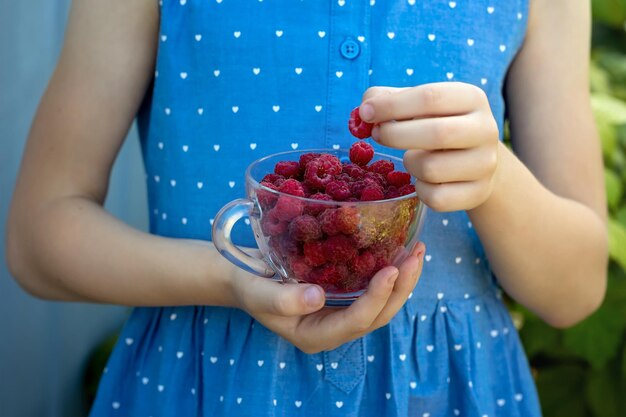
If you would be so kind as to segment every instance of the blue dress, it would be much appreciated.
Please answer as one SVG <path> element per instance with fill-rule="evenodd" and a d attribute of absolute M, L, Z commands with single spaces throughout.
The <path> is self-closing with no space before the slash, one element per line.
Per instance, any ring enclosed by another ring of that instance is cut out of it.
<path fill-rule="evenodd" d="M 409 86 L 450 80 L 474 84 L 485 90 L 501 132 L 505 110 L 502 89 L 507 70 L 525 38 L 528 0 L 162 0 L 159 47 L 154 80 L 138 116 L 148 189 L 151 233 L 163 236 L 211 240 L 211 219 L 226 202 L 245 195 L 243 171 L 250 162 L 264 155 L 293 149 L 347 147 L 354 141 L 346 128 L 349 113 L 370 85 Z M 536 392 L 519 337 L 501 298 L 480 242 L 465 212 L 441 213 L 429 211 L 422 235 L 427 247 L 423 274 L 410 299 L 389 325 L 337 349 L 308 356 L 240 310 L 207 306 L 135 308 L 128 320 L 103 375 L 91 416 L 302 416 L 533 417 L 541 415 Z M 238 244 L 254 245 L 252 230 L 241 221 L 234 233 Z"/>

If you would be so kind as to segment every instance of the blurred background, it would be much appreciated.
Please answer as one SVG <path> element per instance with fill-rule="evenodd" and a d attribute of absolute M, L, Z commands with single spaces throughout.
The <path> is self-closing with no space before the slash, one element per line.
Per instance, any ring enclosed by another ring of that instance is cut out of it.
<path fill-rule="evenodd" d="M 545 417 L 611 417 L 626 416 L 626 199 L 624 191 L 626 184 L 626 0 L 593 0 L 594 26 L 590 81 L 593 107 L 602 142 L 609 210 L 611 215 L 609 227 L 610 243 L 609 287 L 605 303 L 594 315 L 570 330 L 554 330 L 514 303 L 510 302 L 511 312 L 519 329 L 537 381 Z M 32 298 L 20 289 L 9 275 L 4 258 L 4 242 L 0 239 L 0 417 L 69 417 L 86 415 L 90 398 L 115 336 L 128 312 L 126 308 L 94 305 L 46 302 Z M 20 1 L 0 0 L 0 236 L 4 236 L 9 202 L 31 120 L 59 54 L 70 0 L 36 0 Z M 147 230 L 146 199 L 142 167 L 136 133 L 133 127 L 116 163 L 106 206 L 111 213 L 141 230 Z"/>

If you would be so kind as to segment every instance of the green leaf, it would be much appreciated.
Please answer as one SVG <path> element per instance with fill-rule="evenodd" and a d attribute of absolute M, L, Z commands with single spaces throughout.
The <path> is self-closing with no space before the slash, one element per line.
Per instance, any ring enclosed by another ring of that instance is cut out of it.
<path fill-rule="evenodd" d="M 543 321 L 535 317 L 528 317 L 525 321 L 524 327 L 520 331 L 520 335 L 522 339 L 526 353 L 531 358 L 539 354 L 543 354 L 548 356 L 553 355 L 559 347 L 560 337 L 559 331 L 543 322 Z"/>
<path fill-rule="evenodd" d="M 619 177 L 613 172 L 607 169 L 604 170 L 605 181 L 605 185 L 607 197 L 607 201 L 608 205 L 611 210 L 617 210 L 619 203 L 620 203 L 623 191 L 623 186 L 621 182 Z"/>
<path fill-rule="evenodd" d="M 587 407 L 585 403 L 584 392 L 586 374 L 584 370 L 581 366 L 571 365 L 563 365 L 555 367 L 540 370 L 537 377 L 537 386 L 543 411 L 544 417 L 587 417 Z"/>
<path fill-rule="evenodd" d="M 618 391 L 621 387 L 621 381 L 615 376 L 616 372 L 612 369 L 608 369 L 600 372 L 590 372 L 588 376 L 586 391 L 587 402 L 595 417 L 615 417 L 621 415 L 623 399 L 623 392 L 621 395 Z"/>
<path fill-rule="evenodd" d="M 609 252 L 610 258 L 617 262 L 626 271 L 626 228 L 622 224 L 612 219 L 608 219 L 609 245 Z"/>
<path fill-rule="evenodd" d="M 602 22 L 613 27 L 619 27 L 623 24 L 626 13 L 626 9 L 623 0 L 592 0 L 592 11 L 594 20 Z"/>
<path fill-rule="evenodd" d="M 621 362 L 621 370 L 622 378 L 625 379 L 626 379 L 626 345 L 623 350 Z"/>
<path fill-rule="evenodd" d="M 626 206 L 622 206 L 616 213 L 614 217 L 614 219 L 626 228 Z"/>
<path fill-rule="evenodd" d="M 600 93 L 611 94 L 611 89 L 609 75 L 607 71 L 599 66 L 593 59 L 590 63 L 590 84 L 591 90 L 595 93 Z"/>
<path fill-rule="evenodd" d="M 565 347 L 590 363 L 594 369 L 599 370 L 604 368 L 607 362 L 616 356 L 620 347 L 626 323 L 626 319 L 622 314 L 623 310 L 620 303 L 611 303 L 605 302 L 596 312 L 586 319 L 572 328 L 566 329 L 563 333 L 563 343 Z"/>
<path fill-rule="evenodd" d="M 609 118 L 600 113 L 596 113 L 595 118 L 597 130 L 600 137 L 603 155 L 606 160 L 612 162 L 618 142 L 618 137 L 616 128 L 614 124 L 607 119 Z"/>
<path fill-rule="evenodd" d="M 626 104 L 621 100 L 607 94 L 595 93 L 597 94 L 592 94 L 591 101 L 593 111 L 596 116 L 604 117 L 607 121 L 616 124 L 622 124 L 626 123 Z"/>

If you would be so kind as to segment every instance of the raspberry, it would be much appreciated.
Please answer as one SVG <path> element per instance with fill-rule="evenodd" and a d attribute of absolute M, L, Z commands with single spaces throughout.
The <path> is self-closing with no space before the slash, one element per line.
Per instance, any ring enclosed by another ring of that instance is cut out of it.
<path fill-rule="evenodd" d="M 356 142 L 350 147 L 349 154 L 350 161 L 359 166 L 364 166 L 368 164 L 372 159 L 374 155 L 374 151 L 373 147 L 369 144 L 365 142 Z"/>
<path fill-rule="evenodd" d="M 300 246 L 299 242 L 292 238 L 288 235 L 283 235 L 280 239 L 279 244 L 280 250 L 282 255 L 286 258 L 289 258 L 301 254 L 302 250 L 301 246 Z"/>
<path fill-rule="evenodd" d="M 369 201 L 384 200 L 384 194 L 382 188 L 378 186 L 372 185 L 368 185 L 362 190 L 361 195 L 361 201 Z"/>
<path fill-rule="evenodd" d="M 379 183 L 373 179 L 365 177 L 361 180 L 353 181 L 350 185 L 353 196 L 360 197 L 363 190 L 365 188 L 368 186 L 372 186 L 381 187 Z"/>
<path fill-rule="evenodd" d="M 374 124 L 366 122 L 361 119 L 358 106 L 351 111 L 348 127 L 352 135 L 360 139 L 364 139 L 371 136 L 371 132 Z"/>
<path fill-rule="evenodd" d="M 280 195 L 275 206 L 271 211 L 275 211 L 275 216 L 279 219 L 285 221 L 289 221 L 296 217 L 300 216 L 303 212 L 304 208 L 303 202 L 296 198 L 291 197 L 284 195 Z"/>
<path fill-rule="evenodd" d="M 398 192 L 403 196 L 403 195 L 407 195 L 415 192 L 415 186 L 411 184 L 406 184 L 399 188 Z"/>
<path fill-rule="evenodd" d="M 278 211 L 274 208 L 265 213 L 262 218 L 261 225 L 263 232 L 264 233 L 270 236 L 275 236 L 279 235 L 283 233 L 287 230 L 287 223 L 278 217 Z"/>
<path fill-rule="evenodd" d="M 326 193 L 336 201 L 343 201 L 352 196 L 352 194 L 347 182 L 339 180 L 334 180 L 329 182 L 326 186 Z"/>
<path fill-rule="evenodd" d="M 310 241 L 304 243 L 303 247 L 304 255 L 305 262 L 309 265 L 314 267 L 322 265 L 326 263 L 326 259 L 323 253 L 323 241 Z"/>
<path fill-rule="evenodd" d="M 302 185 L 298 180 L 294 179 L 286 179 L 278 188 L 278 190 L 283 193 L 301 197 L 305 195 L 304 189 Z"/>
<path fill-rule="evenodd" d="M 305 153 L 300 156 L 299 163 L 301 171 L 304 171 L 309 162 L 317 158 L 322 155 L 318 153 Z"/>
<path fill-rule="evenodd" d="M 294 218 L 289 225 L 289 233 L 291 237 L 298 241 L 302 241 L 304 242 L 318 239 L 322 237 L 322 232 L 321 227 L 317 219 L 310 215 L 304 215 Z"/>
<path fill-rule="evenodd" d="M 328 264 L 320 267 L 316 268 L 309 274 L 308 281 L 312 283 L 320 285 L 325 288 L 329 286 L 329 285 L 333 285 L 341 281 L 344 277 L 341 270 L 337 266 L 333 264 Z"/>
<path fill-rule="evenodd" d="M 362 279 L 368 279 L 372 277 L 376 263 L 376 259 L 372 252 L 368 251 L 363 251 L 359 256 L 355 258 L 352 265 L 352 269 L 357 278 Z"/>
<path fill-rule="evenodd" d="M 312 267 L 307 264 L 303 256 L 296 256 L 290 259 L 290 266 L 293 273 L 296 279 L 303 281 L 307 280 L 308 276 L 312 270 Z"/>
<path fill-rule="evenodd" d="M 389 184 L 399 187 L 410 183 L 411 177 L 409 173 L 398 171 L 392 171 L 387 174 L 387 180 Z"/>
<path fill-rule="evenodd" d="M 263 209 L 267 209 L 273 206 L 277 199 L 277 195 L 267 190 L 259 189 L 257 192 L 257 198 L 260 205 Z M 277 186 L 271 183 L 267 182 L 260 182 L 265 187 L 274 190 L 278 190 Z"/>
<path fill-rule="evenodd" d="M 359 213 L 357 209 L 353 207 L 342 207 L 337 209 L 329 209 L 322 213 L 318 218 L 323 231 L 330 236 L 342 233 L 349 235 L 357 233 L 360 221 Z"/>
<path fill-rule="evenodd" d="M 397 187 L 392 185 L 393 186 L 389 186 L 385 192 L 385 199 L 391 199 L 399 197 L 402 195 Z"/>
<path fill-rule="evenodd" d="M 378 160 L 366 167 L 370 172 L 374 172 L 382 175 L 386 177 L 387 174 L 395 169 L 393 162 L 389 160 Z"/>
<path fill-rule="evenodd" d="M 334 262 L 340 262 L 342 261 L 347 262 L 352 260 L 358 253 L 351 239 L 343 235 L 338 235 L 334 236 L 331 236 L 327 238 L 323 245 L 323 253 L 327 260 Z"/>
<path fill-rule="evenodd" d="M 270 183 L 279 187 L 285 179 L 282 175 L 271 173 L 266 175 L 265 175 L 261 181 L 261 183 Z"/>
<path fill-rule="evenodd" d="M 334 176 L 340 174 L 342 169 L 341 163 L 337 157 L 329 154 L 325 154 L 309 162 L 306 166 L 304 177 L 305 181 L 313 188 L 323 190 L 330 181 L 332 181 Z"/>
<path fill-rule="evenodd" d="M 365 175 L 365 171 L 359 166 L 355 164 L 349 163 L 351 164 L 344 164 L 342 168 L 343 173 L 347 174 L 353 179 L 361 179 Z"/>
<path fill-rule="evenodd" d="M 301 171 L 299 163 L 294 161 L 279 161 L 275 166 L 274 170 L 275 174 L 281 175 L 286 178 L 296 178 L 300 176 Z"/>
<path fill-rule="evenodd" d="M 304 210 L 305 214 L 310 214 L 308 215 L 316 216 L 320 213 L 328 208 L 328 205 L 321 204 L 317 204 L 308 202 Z M 310 199 L 324 201 L 332 201 L 332 197 L 326 194 L 322 193 L 316 193 L 309 196 Z"/>
<path fill-rule="evenodd" d="M 364 177 L 374 181 L 380 186 L 385 189 L 388 185 L 386 178 L 386 176 L 375 172 L 367 172 Z"/>

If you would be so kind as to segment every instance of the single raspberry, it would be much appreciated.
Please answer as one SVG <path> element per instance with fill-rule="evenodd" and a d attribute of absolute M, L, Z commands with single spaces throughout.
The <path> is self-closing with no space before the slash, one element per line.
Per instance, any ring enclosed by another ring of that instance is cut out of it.
<path fill-rule="evenodd" d="M 352 195 L 356 197 L 360 198 L 363 189 L 369 186 L 373 186 L 382 188 L 378 181 L 377 181 L 372 178 L 365 177 L 363 179 L 355 181 L 350 184 Z M 369 175 L 370 173 L 366 173 Z"/>
<path fill-rule="evenodd" d="M 279 175 L 280 175 L 286 178 L 299 178 L 301 171 L 299 162 L 293 161 L 280 161 L 275 165 L 274 172 Z"/>
<path fill-rule="evenodd" d="M 307 264 L 303 256 L 296 256 L 290 259 L 290 266 L 293 273 L 296 279 L 300 281 L 304 281 L 308 279 L 308 276 L 312 270 L 312 267 Z"/>
<path fill-rule="evenodd" d="M 301 171 L 304 172 L 309 162 L 313 160 L 318 158 L 321 154 L 317 153 L 305 153 L 300 156 L 299 163 Z"/>
<path fill-rule="evenodd" d="M 375 259 L 375 264 L 374 271 L 378 271 L 383 268 L 390 265 L 390 250 L 388 246 L 380 243 L 374 245 L 369 248 Z"/>
<path fill-rule="evenodd" d="M 289 225 L 289 233 L 291 237 L 298 241 L 302 241 L 304 242 L 318 239 L 322 237 L 322 232 L 320 224 L 316 218 L 307 214 L 294 218 Z"/>
<path fill-rule="evenodd" d="M 313 267 L 323 265 L 327 260 L 323 252 L 323 241 L 310 241 L 304 243 L 303 248 L 305 262 L 309 265 Z"/>
<path fill-rule="evenodd" d="M 408 173 L 400 171 L 392 171 L 387 174 L 387 182 L 391 185 L 398 187 L 405 185 L 410 183 L 412 177 Z"/>
<path fill-rule="evenodd" d="M 300 243 L 291 237 L 287 234 L 280 237 L 279 245 L 281 253 L 285 258 L 290 258 L 297 255 L 302 254 L 302 247 Z"/>
<path fill-rule="evenodd" d="M 361 179 L 365 175 L 365 171 L 359 166 L 355 164 L 351 163 L 349 164 L 344 164 L 342 168 L 342 172 L 354 179 Z"/>
<path fill-rule="evenodd" d="M 351 235 L 358 232 L 359 228 L 360 221 L 360 217 L 359 210 L 355 207 L 342 207 L 336 210 L 336 226 L 337 230 L 346 235 Z"/>
<path fill-rule="evenodd" d="M 274 208 L 265 213 L 262 217 L 261 224 L 262 231 L 267 235 L 271 236 L 275 236 L 279 235 L 283 233 L 287 230 L 287 224 L 285 221 L 278 217 L 278 211 Z"/>
<path fill-rule="evenodd" d="M 339 229 L 339 222 L 338 209 L 327 209 L 321 213 L 318 217 L 319 222 L 321 226 L 323 232 L 330 236 L 336 235 L 341 233 Z"/>
<path fill-rule="evenodd" d="M 350 115 L 348 126 L 350 131 L 352 135 L 360 139 L 364 139 L 370 137 L 374 124 L 363 121 L 360 116 L 359 107 L 355 107 L 352 111 Z"/>
<path fill-rule="evenodd" d="M 334 262 L 350 262 L 358 253 L 351 239 L 343 235 L 329 236 L 324 242 L 323 249 L 323 253 L 327 260 Z"/>
<path fill-rule="evenodd" d="M 374 172 L 382 175 L 386 177 L 387 174 L 395 169 L 393 162 L 389 160 L 378 160 L 366 167 L 370 172 Z"/>
<path fill-rule="evenodd" d="M 309 215 L 316 216 L 320 213 L 328 208 L 330 206 L 323 204 L 318 204 L 307 202 L 306 207 L 305 205 L 304 213 Z M 307 197 L 313 200 L 328 201 L 332 201 L 332 197 L 324 193 L 316 193 Z"/>
<path fill-rule="evenodd" d="M 302 182 L 301 184 L 304 192 L 304 197 L 305 197 L 309 198 L 311 195 L 316 193 L 316 190 L 315 190 L 306 183 Z"/>
<path fill-rule="evenodd" d="M 399 188 L 399 190 L 398 190 L 401 195 L 406 195 L 414 193 L 416 190 L 415 191 L 415 186 L 412 184 L 406 184 Z"/>
<path fill-rule="evenodd" d="M 352 196 L 350 188 L 347 182 L 339 180 L 334 180 L 329 182 L 326 186 L 326 193 L 330 196 L 336 201 L 343 201 Z"/>
<path fill-rule="evenodd" d="M 261 183 L 270 183 L 277 186 L 280 186 L 285 179 L 286 178 L 281 175 L 279 175 L 274 173 L 270 173 L 270 174 L 265 175 L 261 181 Z"/>
<path fill-rule="evenodd" d="M 383 200 L 385 196 L 381 186 L 369 185 L 362 190 L 361 195 L 361 201 L 370 201 Z"/>
<path fill-rule="evenodd" d="M 390 186 L 389 186 L 385 192 L 385 199 L 391 199 L 399 197 L 402 195 L 399 191 L 398 187 L 392 185 Z"/>
<path fill-rule="evenodd" d="M 352 269 L 357 278 L 362 279 L 368 279 L 372 277 L 376 263 L 376 259 L 372 252 L 366 250 L 362 252 L 359 256 L 355 258 L 352 264 Z"/>
<path fill-rule="evenodd" d="M 283 193 L 301 197 L 305 195 L 304 189 L 302 185 L 298 180 L 294 179 L 286 179 L 278 188 L 278 190 Z"/>
<path fill-rule="evenodd" d="M 272 207 L 275 203 L 278 197 L 276 193 L 259 188 L 257 192 L 257 198 L 260 205 L 263 209 L 267 209 Z M 278 187 L 272 183 L 266 182 L 260 182 L 265 187 L 277 191 Z"/>
<path fill-rule="evenodd" d="M 346 173 L 342 171 L 343 172 L 339 174 L 334 176 L 334 180 L 341 181 L 348 183 L 349 183 L 355 180 Z"/>
<path fill-rule="evenodd" d="M 327 264 L 320 267 L 316 268 L 309 274 L 308 279 L 309 282 L 319 285 L 326 289 L 331 285 L 335 285 L 343 279 L 344 277 L 341 270 L 337 268 L 337 266 L 333 264 Z"/>
<path fill-rule="evenodd" d="M 285 221 L 289 221 L 296 217 L 300 216 L 303 212 L 304 208 L 303 202 L 299 199 L 284 195 L 280 195 L 278 200 L 272 211 L 276 210 L 275 216 L 279 219 Z"/>
<path fill-rule="evenodd" d="M 341 163 L 337 157 L 329 154 L 324 154 L 313 160 L 308 163 L 305 170 L 304 179 L 312 188 L 323 190 L 330 181 L 332 181 L 334 176 L 340 174 L 342 169 Z"/>
<path fill-rule="evenodd" d="M 350 161 L 359 166 L 364 166 L 368 164 L 372 159 L 374 155 L 374 149 L 369 143 L 365 142 L 356 142 L 350 147 L 349 154 Z"/>

